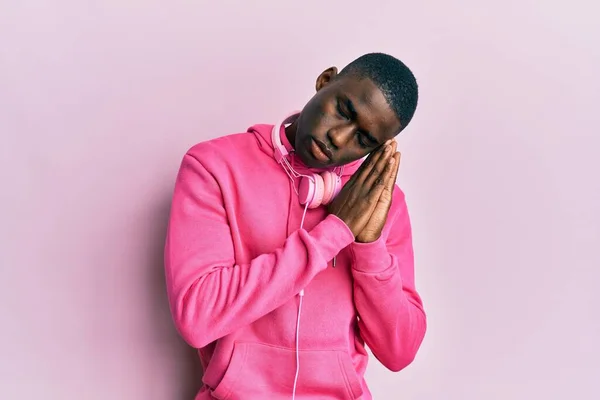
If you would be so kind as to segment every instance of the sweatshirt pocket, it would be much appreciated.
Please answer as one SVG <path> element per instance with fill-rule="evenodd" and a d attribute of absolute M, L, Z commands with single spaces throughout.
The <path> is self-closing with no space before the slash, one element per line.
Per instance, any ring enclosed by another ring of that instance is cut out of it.
<path fill-rule="evenodd" d="M 220 400 L 233 400 L 240 399 L 249 400 L 270 398 L 274 400 L 291 398 L 296 370 L 296 350 L 257 343 L 238 342 L 234 346 L 233 353 L 228 367 L 221 381 L 214 389 L 211 395 Z M 299 354 L 300 364 L 296 394 L 299 399 L 338 399 L 357 400 L 363 393 L 361 383 L 348 354 L 344 351 L 328 350 L 301 350 Z"/>

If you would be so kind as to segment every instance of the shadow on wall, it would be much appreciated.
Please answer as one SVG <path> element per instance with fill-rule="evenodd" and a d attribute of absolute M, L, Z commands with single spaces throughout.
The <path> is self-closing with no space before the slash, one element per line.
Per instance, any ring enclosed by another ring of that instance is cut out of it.
<path fill-rule="evenodd" d="M 169 192 L 155 210 L 156 228 L 150 244 L 154 252 L 151 257 L 152 263 L 152 273 L 150 285 L 152 292 L 150 297 L 152 302 L 149 306 L 153 313 L 153 327 L 156 331 L 157 343 L 159 353 L 164 356 L 166 360 L 164 368 L 172 368 L 167 374 L 174 379 L 168 384 L 174 393 L 169 398 L 175 400 L 187 400 L 195 398 L 198 391 L 200 389 L 203 371 L 196 351 L 183 341 L 176 330 L 172 318 L 167 297 L 164 267 L 164 248 L 170 208 L 171 197 Z"/>

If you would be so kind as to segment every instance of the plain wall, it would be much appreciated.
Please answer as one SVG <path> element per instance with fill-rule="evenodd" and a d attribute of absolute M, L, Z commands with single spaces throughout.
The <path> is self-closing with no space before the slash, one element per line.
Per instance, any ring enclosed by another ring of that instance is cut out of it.
<path fill-rule="evenodd" d="M 367 51 L 384 51 L 398 56 L 414 70 L 421 86 L 421 100 L 415 119 L 399 139 L 403 155 L 399 182 L 407 194 L 414 228 L 418 286 L 428 312 L 429 330 L 417 360 L 403 372 L 392 374 L 372 359 L 367 377 L 376 399 L 447 400 L 599 399 L 600 367 L 600 255 L 600 136 L 600 27 L 592 1 L 375 1 L 371 7 L 364 1 L 191 1 L 113 0 L 96 2 L 0 0 L 0 287 L 0 399 L 192 400 L 201 377 L 192 353 L 175 333 L 165 299 L 162 252 L 172 187 L 182 154 L 195 142 L 242 130 L 256 123 L 273 123 L 291 109 L 301 108 L 313 94 L 316 76 L 330 65 L 342 66 Z"/>

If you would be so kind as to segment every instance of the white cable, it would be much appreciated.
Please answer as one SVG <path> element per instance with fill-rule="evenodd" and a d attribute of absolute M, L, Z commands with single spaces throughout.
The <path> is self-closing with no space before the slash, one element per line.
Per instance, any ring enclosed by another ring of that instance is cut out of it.
<path fill-rule="evenodd" d="M 295 400 L 295 396 L 297 387 L 298 380 L 300 367 L 299 346 L 299 334 L 301 313 L 304 294 L 304 289 L 302 289 L 299 294 L 300 298 L 299 299 L 298 316 L 297 318 L 295 343 L 296 345 L 296 369 L 293 388 L 292 400 Z M 304 221 L 308 207 L 308 202 L 305 206 L 300 226 L 300 229 L 303 229 Z"/>
<path fill-rule="evenodd" d="M 300 320 L 302 305 L 304 294 L 304 290 L 301 290 L 299 295 L 300 297 L 299 303 L 297 323 L 296 330 L 296 370 L 293 389 L 292 400 L 295 400 L 295 395 L 297 386 L 300 367 L 299 346 L 299 334 Z"/>
<path fill-rule="evenodd" d="M 304 228 L 303 227 L 304 222 L 306 214 L 308 207 L 308 201 L 307 204 L 305 206 L 301 222 L 300 229 Z"/>
<path fill-rule="evenodd" d="M 300 322 L 304 293 L 304 288 L 299 293 L 299 301 L 298 314 L 296 328 L 295 346 L 296 360 L 296 369 L 293 388 L 292 400 L 295 400 L 296 391 L 297 387 L 300 368 L 299 345 Z M 297 195 L 299 194 L 295 184 L 295 179 L 301 177 L 305 177 L 313 181 L 315 180 L 312 177 L 298 173 L 290 164 L 286 157 L 282 157 L 280 164 L 288 176 Z M 304 208 L 300 226 L 302 230 L 304 223 L 308 208 L 309 203 L 307 202 Z M 343 175 L 344 167 L 342 166 L 339 173 L 340 177 Z M 335 265 L 335 257 L 334 259 L 334 267 Z"/>

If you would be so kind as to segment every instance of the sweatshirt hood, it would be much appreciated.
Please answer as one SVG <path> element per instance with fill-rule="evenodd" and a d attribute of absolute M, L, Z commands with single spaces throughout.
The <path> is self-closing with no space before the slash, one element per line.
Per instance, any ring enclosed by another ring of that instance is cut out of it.
<path fill-rule="evenodd" d="M 259 146 L 263 152 L 267 154 L 274 159 L 274 147 L 271 138 L 271 133 L 274 126 L 273 124 L 257 124 L 248 128 L 248 132 L 253 133 L 257 139 Z M 280 138 L 282 143 L 289 152 L 288 159 L 296 171 L 302 174 L 310 172 L 313 173 L 319 173 L 328 170 L 333 170 L 335 167 L 324 169 L 314 168 L 306 166 L 296 154 L 285 133 L 285 126 L 282 124 L 280 131 Z M 342 176 L 347 176 L 351 175 L 359 168 L 362 163 L 362 159 L 360 159 L 343 166 Z"/>

